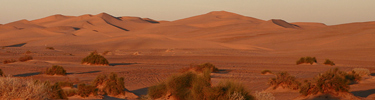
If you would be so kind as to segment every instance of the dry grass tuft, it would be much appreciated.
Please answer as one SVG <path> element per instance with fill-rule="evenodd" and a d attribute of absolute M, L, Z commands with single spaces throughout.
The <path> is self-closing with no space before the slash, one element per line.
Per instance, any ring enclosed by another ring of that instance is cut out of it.
<path fill-rule="evenodd" d="M 109 65 L 109 63 L 107 59 L 100 55 L 95 51 L 93 52 L 88 56 L 83 59 L 81 63 L 83 64 L 98 65 Z"/>
<path fill-rule="evenodd" d="M 33 58 L 33 57 L 29 55 L 25 55 L 25 56 L 19 58 L 19 61 L 24 62 L 30 60 L 34 59 Z"/>
<path fill-rule="evenodd" d="M 281 72 L 276 74 L 276 78 L 271 78 L 269 82 L 269 85 L 275 89 L 279 87 L 293 89 L 291 90 L 296 90 L 300 88 L 301 83 L 297 81 L 295 77 L 290 75 L 288 72 Z"/>
<path fill-rule="evenodd" d="M 332 61 L 328 59 L 325 59 L 327 60 L 323 63 L 326 65 L 331 65 L 332 66 L 336 64 Z"/>
<path fill-rule="evenodd" d="M 30 79 L 23 79 L 11 77 L 0 77 L 0 99 L 4 100 L 17 99 L 34 100 L 45 100 L 49 98 L 49 85 L 45 83 L 40 82 L 36 82 Z"/>
<path fill-rule="evenodd" d="M 7 59 L 3 61 L 3 64 L 7 64 L 16 62 L 16 60 L 14 59 Z"/>
<path fill-rule="evenodd" d="M 298 60 L 296 62 L 297 65 L 305 63 L 310 63 L 312 66 L 313 63 L 317 63 L 317 61 L 315 57 L 311 57 L 307 56 L 309 57 L 302 57 Z"/>

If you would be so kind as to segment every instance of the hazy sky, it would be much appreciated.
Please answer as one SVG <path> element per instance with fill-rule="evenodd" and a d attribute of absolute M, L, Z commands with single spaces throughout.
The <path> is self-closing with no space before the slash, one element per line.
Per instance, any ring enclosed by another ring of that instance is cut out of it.
<path fill-rule="evenodd" d="M 32 20 L 41 18 L 56 14 L 71 15 L 76 16 L 86 14 L 98 14 L 102 12 L 108 13 L 114 16 L 134 16 L 150 18 L 157 20 L 166 20 L 171 21 L 181 19 L 214 11 L 219 11 L 223 10 L 239 14 L 264 20 L 275 19 L 283 19 L 289 22 L 321 22 L 330 25 L 354 22 L 375 21 L 375 0 L 0 0 L 0 24 L 3 24 L 23 19 Z"/>

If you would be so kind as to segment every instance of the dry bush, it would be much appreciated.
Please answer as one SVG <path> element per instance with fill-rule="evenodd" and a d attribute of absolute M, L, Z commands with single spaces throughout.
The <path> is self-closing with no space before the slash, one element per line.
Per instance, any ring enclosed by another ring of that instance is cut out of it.
<path fill-rule="evenodd" d="M 348 74 L 342 71 L 338 71 L 340 70 L 337 68 L 333 69 L 331 69 L 328 71 L 315 77 L 313 81 L 310 81 L 306 80 L 304 85 L 301 87 L 300 92 L 304 96 L 312 94 L 314 95 L 320 93 L 324 94 L 329 93 L 348 92 L 350 87 L 349 88 L 350 79 L 346 78 L 348 77 Z"/>
<path fill-rule="evenodd" d="M 281 72 L 276 74 L 276 78 L 271 78 L 269 82 L 269 85 L 273 87 L 273 89 L 275 89 L 279 87 L 293 89 L 291 90 L 295 90 L 299 89 L 299 88 L 301 84 L 301 83 L 297 81 L 295 77 L 290 75 L 288 72 Z"/>
<path fill-rule="evenodd" d="M 50 75 L 66 75 L 66 70 L 61 66 L 55 65 L 50 68 L 47 68 L 45 74 Z"/>
<path fill-rule="evenodd" d="M 73 96 L 77 94 L 77 90 L 75 89 L 71 89 L 67 90 L 63 90 L 67 97 L 69 97 Z"/>
<path fill-rule="evenodd" d="M 307 56 L 309 57 L 302 57 L 298 60 L 296 62 L 297 65 L 305 63 L 310 63 L 312 66 L 313 63 L 317 63 L 317 61 L 315 57 L 311 57 Z"/>
<path fill-rule="evenodd" d="M 100 55 L 95 51 L 93 52 L 88 56 L 83 59 L 81 63 L 83 64 L 98 65 L 109 65 L 109 63 L 107 59 Z"/>
<path fill-rule="evenodd" d="M 99 88 L 99 91 L 102 92 L 106 93 L 106 94 L 115 96 L 118 95 L 125 95 L 125 87 L 124 78 L 122 77 L 118 77 L 117 74 L 112 72 L 107 78 L 107 76 L 102 74 L 97 76 L 95 80 L 94 78 L 93 85 L 97 87 L 103 86 L 102 87 L 104 88 Z"/>
<path fill-rule="evenodd" d="M 248 90 L 246 90 L 242 84 L 231 81 L 221 81 L 217 86 L 213 87 L 212 88 L 213 91 L 209 92 L 211 93 L 209 100 L 229 100 L 234 93 L 239 93 L 237 94 L 241 99 L 241 97 L 245 98 L 242 100 L 256 100 L 254 99 L 256 98 L 249 94 Z"/>
<path fill-rule="evenodd" d="M 7 59 L 3 61 L 3 64 L 13 63 L 17 61 L 13 59 Z"/>
<path fill-rule="evenodd" d="M 352 71 L 360 75 L 361 76 L 371 76 L 371 74 L 369 70 L 370 69 L 362 68 L 356 68 L 352 69 Z"/>
<path fill-rule="evenodd" d="M 81 96 L 82 97 L 87 97 L 91 94 L 95 96 L 98 95 L 98 93 L 97 95 L 98 90 L 95 86 L 91 85 L 87 85 L 83 83 L 78 85 L 78 89 L 77 94 Z"/>
<path fill-rule="evenodd" d="M 272 74 L 272 71 L 268 70 L 263 70 L 262 69 L 261 74 L 265 74 L 269 73 Z"/>
<path fill-rule="evenodd" d="M 34 59 L 33 58 L 33 57 L 29 55 L 25 55 L 25 56 L 19 58 L 19 61 L 24 62 L 30 60 Z"/>
<path fill-rule="evenodd" d="M 328 59 L 325 59 L 327 60 L 323 63 L 326 65 L 331 65 L 332 66 L 336 64 L 332 61 Z"/>
<path fill-rule="evenodd" d="M 54 85 L 50 86 L 50 87 L 52 91 L 48 94 L 50 94 L 50 98 L 48 99 L 68 99 L 66 94 L 65 93 L 62 89 L 59 83 L 55 83 Z"/>
<path fill-rule="evenodd" d="M 46 100 L 50 97 L 49 94 L 50 89 L 48 84 L 40 82 L 37 82 L 30 79 L 23 79 L 11 77 L 0 77 L 0 99 L 3 100 L 19 99 L 32 100 Z"/>
<path fill-rule="evenodd" d="M 61 87 L 73 87 L 73 83 L 72 82 L 64 81 L 62 82 L 57 82 L 57 84 Z"/>
<path fill-rule="evenodd" d="M 25 54 L 31 54 L 32 52 L 28 50 L 28 51 L 25 52 Z"/>
<path fill-rule="evenodd" d="M 155 99 L 160 98 L 166 95 L 167 95 L 167 87 L 165 82 L 162 82 L 158 84 L 153 86 L 149 87 L 148 91 L 148 95 L 150 98 L 154 98 Z"/>
<path fill-rule="evenodd" d="M 52 50 L 56 50 L 52 47 L 46 47 L 46 49 Z"/>
<path fill-rule="evenodd" d="M 0 68 L 0 76 L 5 76 L 2 70 Z"/>
<path fill-rule="evenodd" d="M 275 100 L 275 98 L 272 93 L 268 92 L 260 92 L 256 91 L 255 94 L 255 96 L 256 100 Z"/>
<path fill-rule="evenodd" d="M 210 63 L 205 63 L 203 64 L 198 65 L 194 64 L 191 64 L 190 67 L 182 69 L 181 72 L 194 71 L 198 72 L 202 72 L 206 69 L 208 69 L 212 72 L 217 72 L 220 70 L 216 67 L 214 67 L 216 66 Z"/>

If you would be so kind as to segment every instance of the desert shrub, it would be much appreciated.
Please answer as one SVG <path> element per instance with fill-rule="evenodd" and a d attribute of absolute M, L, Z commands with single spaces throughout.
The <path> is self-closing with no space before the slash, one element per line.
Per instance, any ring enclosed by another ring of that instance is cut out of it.
<path fill-rule="evenodd" d="M 272 93 L 268 92 L 260 92 L 256 91 L 255 96 L 256 100 L 275 100 L 275 98 Z"/>
<path fill-rule="evenodd" d="M 82 97 L 87 97 L 91 94 L 93 94 L 95 97 L 97 94 L 98 90 L 95 86 L 91 85 L 87 85 L 83 83 L 81 84 L 79 84 L 78 87 L 77 95 L 80 95 Z"/>
<path fill-rule="evenodd" d="M 46 49 L 52 50 L 56 50 L 52 47 L 46 47 Z"/>
<path fill-rule="evenodd" d="M 299 88 L 301 84 L 301 83 L 297 81 L 295 77 L 290 75 L 288 72 L 281 72 L 276 74 L 276 78 L 271 78 L 269 82 L 269 85 L 273 87 L 273 89 L 275 89 L 279 87 L 293 89 L 291 90 L 295 90 L 299 89 Z"/>
<path fill-rule="evenodd" d="M 353 71 L 349 73 L 343 73 L 343 74 L 347 80 L 348 79 L 350 82 L 350 83 L 354 83 L 359 82 L 362 78 L 359 74 Z"/>
<path fill-rule="evenodd" d="M 50 86 L 51 90 L 52 90 L 50 94 L 50 99 L 67 99 L 67 95 L 65 93 L 62 89 L 60 85 L 61 84 L 55 83 L 54 85 Z"/>
<path fill-rule="evenodd" d="M 354 72 L 358 74 L 360 75 L 358 76 L 370 76 L 371 74 L 369 70 L 370 69 L 360 68 L 356 68 L 352 69 L 352 72 Z"/>
<path fill-rule="evenodd" d="M 62 82 L 57 82 L 57 84 L 61 87 L 73 87 L 73 83 L 72 82 L 64 81 Z"/>
<path fill-rule="evenodd" d="M 96 86 L 103 85 L 104 85 L 104 82 L 108 79 L 106 75 L 102 74 L 100 74 L 94 79 L 92 84 Z"/>
<path fill-rule="evenodd" d="M 0 68 L 0 76 L 5 76 L 2 70 Z"/>
<path fill-rule="evenodd" d="M 300 93 L 303 95 L 316 94 L 321 93 L 323 94 L 328 93 L 347 92 L 349 91 L 349 84 L 350 80 L 346 78 L 347 73 L 338 70 L 340 69 L 336 68 L 335 69 L 331 69 L 328 71 L 315 77 L 313 81 L 310 81 L 306 80 L 300 90 Z"/>
<path fill-rule="evenodd" d="M 297 66 L 298 64 L 307 63 L 311 63 L 309 64 L 317 63 L 317 61 L 315 57 L 311 57 L 307 56 L 309 57 L 302 57 L 298 60 L 296 62 Z"/>
<path fill-rule="evenodd" d="M 81 63 L 83 64 L 98 65 L 108 65 L 109 63 L 107 60 L 107 59 L 100 55 L 95 51 L 93 52 L 88 56 L 83 59 Z"/>
<path fill-rule="evenodd" d="M 55 65 L 50 68 L 47 68 L 45 73 L 48 75 L 66 75 L 66 70 L 61 66 Z"/>
<path fill-rule="evenodd" d="M 332 66 L 336 64 L 332 61 L 328 59 L 325 59 L 327 60 L 323 63 L 326 65 L 331 65 Z"/>
<path fill-rule="evenodd" d="M 155 99 L 160 98 L 166 95 L 167 93 L 167 87 L 165 82 L 162 82 L 158 84 L 153 86 L 149 87 L 148 92 L 149 97 Z"/>
<path fill-rule="evenodd" d="M 24 62 L 30 60 L 34 59 L 33 58 L 33 57 L 29 55 L 25 55 L 25 56 L 19 58 L 19 61 Z"/>
<path fill-rule="evenodd" d="M 262 69 L 261 74 L 272 73 L 270 70 L 263 70 Z"/>
<path fill-rule="evenodd" d="M 28 50 L 28 51 L 25 52 L 25 54 L 31 54 L 32 52 Z"/>
<path fill-rule="evenodd" d="M 125 92 L 124 79 L 123 77 L 118 77 L 117 74 L 112 72 L 113 73 L 110 73 L 109 77 L 105 82 L 104 88 L 103 89 L 107 94 L 112 95 L 116 95 L 123 94 L 124 96 Z"/>
<path fill-rule="evenodd" d="M 49 98 L 49 93 L 50 89 L 48 84 L 43 83 L 39 82 L 36 82 L 30 79 L 24 79 L 12 77 L 0 77 L 0 99 L 3 100 L 13 100 L 17 99 L 32 100 L 45 100 Z"/>
<path fill-rule="evenodd" d="M 182 72 L 186 72 L 190 70 L 192 70 L 198 72 L 202 72 L 206 69 L 208 69 L 212 72 L 217 72 L 220 70 L 216 67 L 214 67 L 216 66 L 210 63 L 205 63 L 203 64 L 198 65 L 192 64 L 191 63 L 190 67 L 182 69 Z"/>
<path fill-rule="evenodd" d="M 237 95 L 236 96 L 231 98 L 245 98 L 242 100 L 254 100 L 255 98 L 253 96 L 249 95 L 249 93 L 244 87 L 242 84 L 231 81 L 221 81 L 217 86 L 213 87 L 212 88 L 211 94 L 209 98 L 209 100 L 230 100 L 231 96 Z M 235 93 L 237 94 L 234 94 Z"/>
<path fill-rule="evenodd" d="M 73 96 L 77 94 L 77 90 L 75 89 L 70 89 L 68 90 L 64 90 L 64 93 L 67 95 L 65 96 L 71 97 L 69 96 Z"/>
<path fill-rule="evenodd" d="M 7 59 L 3 61 L 3 64 L 13 63 L 17 61 L 13 59 Z"/>

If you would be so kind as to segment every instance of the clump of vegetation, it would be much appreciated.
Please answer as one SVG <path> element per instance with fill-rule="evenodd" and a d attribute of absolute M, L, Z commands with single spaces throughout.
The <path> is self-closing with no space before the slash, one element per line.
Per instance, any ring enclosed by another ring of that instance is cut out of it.
<path fill-rule="evenodd" d="M 352 72 L 359 74 L 359 76 L 363 77 L 364 76 L 370 76 L 371 74 L 369 70 L 370 69 L 360 68 L 356 68 L 352 69 Z"/>
<path fill-rule="evenodd" d="M 49 94 L 50 88 L 48 84 L 40 82 L 37 82 L 33 80 L 29 79 L 24 79 L 12 77 L 0 77 L 0 99 L 3 100 L 13 100 L 17 99 L 34 100 L 45 100 L 49 98 L 50 97 Z"/>
<path fill-rule="evenodd" d="M 317 63 L 317 61 L 315 57 L 301 57 L 300 59 L 296 61 L 296 63 L 297 65 L 305 63 L 310 63 L 312 66 L 313 63 Z"/>
<path fill-rule="evenodd" d="M 83 83 L 78 85 L 78 89 L 77 94 L 81 96 L 82 97 L 89 97 L 87 96 L 92 95 L 97 96 L 98 90 L 95 86 L 91 85 L 87 85 Z"/>
<path fill-rule="evenodd" d="M 331 65 L 332 66 L 336 64 L 332 61 L 328 59 L 325 59 L 327 60 L 323 63 L 326 65 Z"/>
<path fill-rule="evenodd" d="M 269 70 L 263 70 L 262 69 L 261 74 L 267 74 L 267 73 L 271 74 L 273 73 Z"/>
<path fill-rule="evenodd" d="M 54 85 L 50 86 L 51 90 L 52 90 L 50 94 L 50 98 L 48 99 L 68 99 L 66 94 L 65 93 L 62 89 L 59 83 L 55 83 Z"/>
<path fill-rule="evenodd" d="M 46 49 L 52 50 L 56 50 L 52 47 L 46 47 Z"/>
<path fill-rule="evenodd" d="M 48 75 L 66 75 L 66 70 L 61 66 L 55 65 L 50 68 L 47 68 L 45 73 Z"/>
<path fill-rule="evenodd" d="M 100 55 L 95 51 L 93 52 L 88 56 L 83 59 L 81 63 L 83 64 L 98 65 L 109 65 L 109 63 L 107 59 Z"/>
<path fill-rule="evenodd" d="M 108 78 L 106 75 L 98 75 L 94 81 L 93 80 L 93 85 L 97 87 L 101 87 L 103 88 L 99 88 L 100 92 L 103 92 L 109 95 L 114 95 L 112 96 L 121 95 L 125 95 L 125 87 L 124 78 L 122 77 L 118 77 L 117 74 L 112 72 L 112 74 L 111 72 Z"/>
<path fill-rule="evenodd" d="M 64 81 L 62 82 L 57 82 L 58 85 L 62 87 L 73 87 L 73 83 L 72 82 Z"/>
<path fill-rule="evenodd" d="M 19 58 L 19 61 L 24 62 L 30 60 L 34 59 L 33 58 L 33 57 L 29 55 L 25 55 L 25 56 Z"/>
<path fill-rule="evenodd" d="M 293 89 L 291 90 L 296 90 L 300 88 L 301 83 L 297 81 L 295 77 L 290 75 L 288 72 L 281 72 L 276 74 L 276 78 L 271 78 L 269 82 L 268 82 L 271 87 L 272 85 L 273 89 L 275 89 L 279 87 Z"/>
<path fill-rule="evenodd" d="M 77 94 L 77 90 L 75 89 L 70 89 L 68 90 L 64 90 L 64 93 L 67 95 L 65 96 L 71 97 L 69 96 L 73 96 Z"/>
<path fill-rule="evenodd" d="M 208 69 L 212 72 L 217 72 L 220 70 L 216 67 L 214 67 L 216 66 L 210 63 L 205 63 L 203 64 L 198 65 L 192 64 L 191 63 L 190 67 L 182 69 L 182 73 L 183 72 L 191 71 L 202 72 L 206 69 Z"/>
<path fill-rule="evenodd" d="M 275 98 L 272 93 L 268 92 L 260 92 L 256 91 L 255 94 L 255 98 L 258 100 L 275 100 Z"/>
<path fill-rule="evenodd" d="M 0 68 L 0 76 L 5 76 L 2 70 Z"/>
<path fill-rule="evenodd" d="M 17 61 L 13 59 L 7 59 L 3 61 L 3 64 L 13 63 Z"/>
<path fill-rule="evenodd" d="M 31 54 L 32 52 L 28 50 L 28 51 L 25 52 L 25 54 Z"/>
<path fill-rule="evenodd" d="M 349 85 L 350 81 L 354 79 L 350 79 L 350 77 L 351 75 L 339 70 L 338 68 L 334 68 L 336 69 L 331 69 L 328 71 L 315 77 L 313 81 L 311 81 L 305 80 L 304 85 L 301 87 L 300 92 L 304 96 L 312 94 L 313 95 L 320 93 L 325 94 L 333 93 L 334 94 L 340 92 L 348 92 L 350 88 Z"/>
<path fill-rule="evenodd" d="M 246 100 L 252 100 L 254 99 L 245 88 L 241 84 L 230 81 L 221 82 L 216 86 L 211 88 L 211 83 L 210 78 L 211 77 L 204 74 L 210 73 L 210 70 L 204 70 L 203 74 L 198 74 L 198 73 L 194 71 L 190 71 L 179 74 L 174 75 L 170 77 L 164 82 L 162 82 L 154 86 L 151 86 L 148 91 L 148 96 L 152 99 L 156 99 L 160 98 L 165 99 L 172 97 L 179 100 L 225 100 L 238 99 L 238 98 Z"/>

